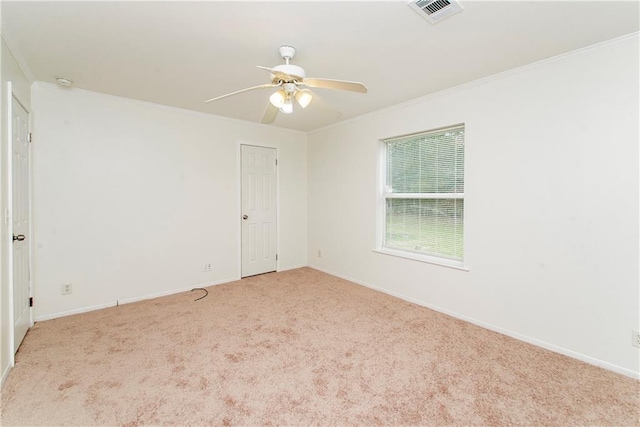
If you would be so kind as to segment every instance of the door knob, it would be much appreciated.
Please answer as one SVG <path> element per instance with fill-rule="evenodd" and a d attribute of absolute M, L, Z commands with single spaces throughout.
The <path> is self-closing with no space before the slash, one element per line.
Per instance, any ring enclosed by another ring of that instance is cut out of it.
<path fill-rule="evenodd" d="M 248 218 L 248 214 L 247 216 L 246 214 L 242 216 L 243 221 L 244 220 L 247 220 Z"/>
<path fill-rule="evenodd" d="M 20 235 L 13 235 L 13 241 L 23 241 L 25 240 L 25 236 L 22 234 L 18 234 Z"/>

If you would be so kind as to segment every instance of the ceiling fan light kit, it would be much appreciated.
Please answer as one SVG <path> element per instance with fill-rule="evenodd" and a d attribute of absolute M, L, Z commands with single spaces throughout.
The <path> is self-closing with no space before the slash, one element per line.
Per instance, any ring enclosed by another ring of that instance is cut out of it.
<path fill-rule="evenodd" d="M 285 64 L 278 65 L 272 68 L 260 66 L 258 68 L 271 72 L 271 83 L 247 88 L 207 100 L 205 103 L 215 101 L 233 95 L 257 89 L 280 87 L 277 91 L 270 96 L 268 105 L 261 122 L 267 124 L 274 121 L 279 111 L 285 114 L 291 114 L 293 110 L 293 99 L 295 98 L 299 105 L 304 109 L 310 104 L 313 98 L 313 93 L 304 87 L 344 90 L 362 93 L 367 93 L 367 88 L 362 83 L 349 81 L 314 78 L 306 78 L 306 74 L 303 68 L 289 63 L 297 53 L 295 47 L 284 45 L 279 48 L 279 55 L 285 60 Z"/>
<path fill-rule="evenodd" d="M 301 89 L 296 91 L 295 96 L 296 99 L 298 103 L 303 109 L 307 107 L 310 103 L 312 99 L 312 92 L 306 89 Z"/>
<path fill-rule="evenodd" d="M 291 114 L 293 111 L 293 104 L 290 96 L 287 96 L 282 106 L 283 107 L 280 107 L 279 111 L 286 114 Z"/>
<path fill-rule="evenodd" d="M 277 108 L 281 108 L 284 104 L 287 95 L 285 91 L 281 89 L 271 95 L 269 99 L 271 104 L 275 107 Z"/>

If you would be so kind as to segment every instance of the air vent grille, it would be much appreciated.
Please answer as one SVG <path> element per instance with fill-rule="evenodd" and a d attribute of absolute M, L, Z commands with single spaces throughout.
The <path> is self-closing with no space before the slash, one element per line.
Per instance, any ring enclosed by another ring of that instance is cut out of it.
<path fill-rule="evenodd" d="M 416 4 L 426 13 L 430 15 L 442 9 L 451 4 L 448 0 L 437 0 L 435 1 L 418 1 Z"/>
<path fill-rule="evenodd" d="M 445 18 L 463 10 L 462 6 L 456 0 L 412 0 L 407 4 L 410 7 L 425 19 L 434 24 Z"/>

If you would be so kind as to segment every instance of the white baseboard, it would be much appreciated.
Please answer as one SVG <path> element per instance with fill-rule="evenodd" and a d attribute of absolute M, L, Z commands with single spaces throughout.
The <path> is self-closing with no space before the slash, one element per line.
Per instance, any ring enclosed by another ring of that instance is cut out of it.
<path fill-rule="evenodd" d="M 6 380 L 8 376 L 10 371 L 12 368 L 11 364 L 8 364 L 4 371 L 0 380 L 0 388 L 4 385 L 5 381 Z"/>
<path fill-rule="evenodd" d="M 340 274 L 315 266 L 309 264 L 309 267 L 372 289 L 433 310 L 463 320 L 481 327 L 537 346 L 587 363 L 596 366 L 636 379 L 640 379 L 640 373 L 581 353 L 561 347 L 488 323 L 461 314 L 453 311 L 418 300 L 400 293 L 395 292 Z"/>
<path fill-rule="evenodd" d="M 208 287 L 222 284 L 234 281 L 239 280 L 239 278 L 231 278 L 229 279 L 223 279 L 218 281 L 210 282 L 203 283 L 191 286 L 152 294 L 148 294 L 143 296 L 117 300 L 116 302 L 118 306 L 119 305 L 131 303 L 171 295 L 178 293 L 190 291 L 195 288 L 204 288 Z"/>
<path fill-rule="evenodd" d="M 282 272 L 297 269 L 301 268 L 308 267 L 307 263 L 302 265 L 295 266 L 291 266 L 283 268 L 278 269 L 277 272 Z"/>
<path fill-rule="evenodd" d="M 213 286 L 239 280 L 239 278 L 233 278 L 229 279 L 225 279 L 213 282 L 208 282 L 187 287 L 170 290 L 157 293 L 144 295 L 142 296 L 117 300 L 113 302 L 76 309 L 35 317 L 36 322 L 48 320 L 97 310 L 140 301 L 161 297 L 183 292 L 189 291 L 195 288 L 201 288 Z"/>
<path fill-rule="evenodd" d="M 35 322 L 38 322 L 78 314 L 102 309 L 112 307 L 117 305 L 117 301 L 91 306 L 60 312 L 49 314 L 44 315 L 35 317 Z"/>

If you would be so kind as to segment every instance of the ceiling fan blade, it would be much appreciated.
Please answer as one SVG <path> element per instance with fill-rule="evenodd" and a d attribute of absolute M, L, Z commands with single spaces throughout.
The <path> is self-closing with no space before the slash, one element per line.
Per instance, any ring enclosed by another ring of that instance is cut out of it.
<path fill-rule="evenodd" d="M 279 86 L 278 84 L 270 83 L 269 84 L 265 84 L 247 88 L 230 93 L 210 99 L 205 101 L 205 103 L 207 103 L 224 98 L 230 96 L 249 91 L 258 89 L 276 87 L 274 86 Z"/>
<path fill-rule="evenodd" d="M 302 80 L 302 76 L 291 75 L 278 70 L 276 70 L 272 68 L 261 66 L 257 66 L 257 68 L 269 71 L 270 72 L 279 79 L 282 80 L 288 81 L 297 80 Z"/>
<path fill-rule="evenodd" d="M 307 78 L 303 79 L 303 84 L 310 87 L 317 88 L 322 88 L 340 90 L 344 90 L 362 93 L 367 93 L 368 89 L 364 84 L 357 82 L 346 81 L 340 80 L 326 79 L 312 78 Z"/>
<path fill-rule="evenodd" d="M 269 124 L 274 122 L 279 110 L 278 108 L 269 103 L 263 117 L 261 121 L 261 123 L 265 124 Z"/>

